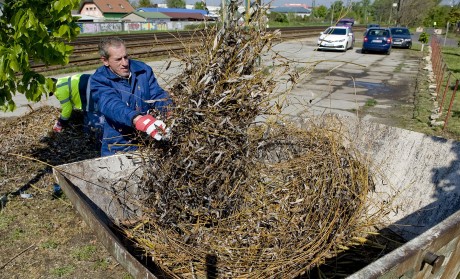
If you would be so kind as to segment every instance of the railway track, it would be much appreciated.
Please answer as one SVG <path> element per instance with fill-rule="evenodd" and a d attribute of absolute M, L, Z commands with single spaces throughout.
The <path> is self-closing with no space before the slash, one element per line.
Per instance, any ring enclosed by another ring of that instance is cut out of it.
<path fill-rule="evenodd" d="M 198 45 L 197 41 L 202 37 L 202 31 L 179 31 L 175 32 L 152 32 L 146 33 L 124 34 L 118 36 L 124 40 L 129 51 L 130 57 L 135 59 L 170 55 L 173 53 L 179 53 L 187 48 L 192 48 Z M 32 64 L 31 67 L 35 72 L 44 72 L 79 67 L 100 66 L 98 51 L 98 45 L 102 37 L 110 35 L 99 35 L 90 36 L 81 36 L 69 44 L 75 48 L 68 64 L 64 66 L 60 65 L 46 66 L 40 63 Z M 281 30 L 281 41 L 320 36 L 318 34 L 328 26 L 315 26 L 312 27 L 269 28 L 268 31 Z M 363 28 L 355 27 L 355 32 L 359 32 Z"/>

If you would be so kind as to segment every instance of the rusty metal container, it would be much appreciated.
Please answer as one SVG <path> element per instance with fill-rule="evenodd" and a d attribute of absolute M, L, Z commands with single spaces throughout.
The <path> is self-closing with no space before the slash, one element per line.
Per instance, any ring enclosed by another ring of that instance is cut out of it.
<path fill-rule="evenodd" d="M 407 241 L 404 245 L 386 255 L 348 277 L 353 279 L 364 278 L 439 278 L 456 279 L 460 271 L 460 143 L 398 128 L 362 121 L 343 119 L 344 130 L 347 134 L 347 144 L 358 149 L 368 159 L 375 176 L 376 189 L 373 195 L 382 200 L 388 199 L 397 205 L 388 216 L 388 227 Z M 135 251 L 131 251 L 122 238 L 111 228 L 120 221 L 135 217 L 141 214 L 140 210 L 132 200 L 143 195 L 136 186 L 142 175 L 138 168 L 142 162 L 141 156 L 132 155 L 118 155 L 62 165 L 54 169 L 56 179 L 79 213 L 94 231 L 98 238 L 121 265 L 136 278 L 157 278 L 159 270 L 147 259 L 137 257 Z"/>

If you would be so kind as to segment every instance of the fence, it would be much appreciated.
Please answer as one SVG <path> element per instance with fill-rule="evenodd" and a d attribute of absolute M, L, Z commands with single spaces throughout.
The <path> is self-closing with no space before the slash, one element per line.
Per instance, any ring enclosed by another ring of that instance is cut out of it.
<path fill-rule="evenodd" d="M 431 38 L 431 57 L 432 67 L 435 79 L 436 85 L 436 100 L 439 106 L 437 110 L 439 115 L 443 115 L 443 110 L 445 110 L 445 106 L 446 98 L 450 95 L 450 99 L 449 104 L 445 117 L 443 127 L 443 131 L 445 131 L 447 127 L 449 118 L 451 115 L 454 102 L 455 98 L 459 85 L 459 79 L 455 77 L 452 72 L 448 70 L 446 63 L 444 61 L 442 54 L 442 50 L 440 40 L 435 34 Z M 455 84 L 452 89 L 451 83 L 451 79 L 455 80 Z"/>
<path fill-rule="evenodd" d="M 157 20 L 159 21 L 145 22 L 78 22 L 80 29 L 80 33 L 87 34 L 109 32 L 124 32 L 147 31 L 154 31 L 159 30 L 163 31 L 174 30 L 184 30 L 186 25 L 197 24 L 202 23 L 198 21 L 175 21 Z"/>

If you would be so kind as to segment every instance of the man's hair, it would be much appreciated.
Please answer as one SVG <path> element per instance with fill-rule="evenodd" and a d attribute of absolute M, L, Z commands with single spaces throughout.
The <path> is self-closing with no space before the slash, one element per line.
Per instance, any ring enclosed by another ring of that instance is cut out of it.
<path fill-rule="evenodd" d="M 111 37 L 107 38 L 103 38 L 99 44 L 99 49 L 98 51 L 101 57 L 109 58 L 109 53 L 108 51 L 109 47 L 118 47 L 123 46 L 126 44 L 125 43 L 121 38 L 117 37 Z"/>

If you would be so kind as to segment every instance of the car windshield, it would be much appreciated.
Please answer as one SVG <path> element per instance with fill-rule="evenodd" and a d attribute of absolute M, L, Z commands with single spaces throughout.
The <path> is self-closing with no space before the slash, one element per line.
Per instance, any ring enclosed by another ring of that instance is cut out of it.
<path fill-rule="evenodd" d="M 368 35 L 373 36 L 388 36 L 388 31 L 386 30 L 374 29 L 376 30 L 369 30 Z"/>
<path fill-rule="evenodd" d="M 346 29 L 344 28 L 331 28 L 327 29 L 324 33 L 324 34 L 339 35 L 346 35 Z"/>
<path fill-rule="evenodd" d="M 395 29 L 390 29 L 392 30 L 392 34 L 395 35 L 410 35 L 410 33 L 408 29 L 404 29 L 394 28 Z"/>

